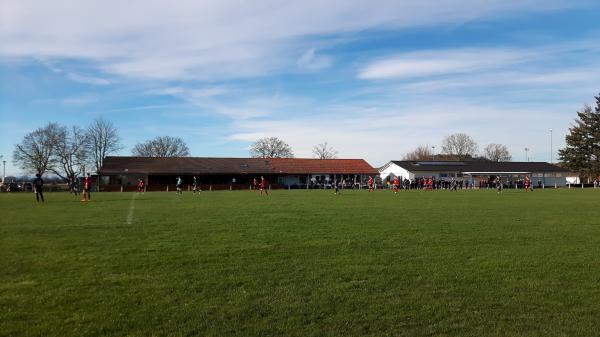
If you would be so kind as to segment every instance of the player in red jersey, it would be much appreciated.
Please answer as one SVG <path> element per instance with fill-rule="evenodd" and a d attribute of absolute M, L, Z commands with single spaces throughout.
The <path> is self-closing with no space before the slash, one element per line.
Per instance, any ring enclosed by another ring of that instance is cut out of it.
<path fill-rule="evenodd" d="M 433 191 L 433 187 L 434 183 L 433 177 L 430 177 L 429 181 L 429 185 L 428 187 L 430 191 Z"/>
<path fill-rule="evenodd" d="M 256 191 L 257 189 L 258 191 L 258 183 L 256 178 L 253 179 L 252 189 Z"/>
<path fill-rule="evenodd" d="M 524 183 L 525 192 L 528 192 L 529 190 L 533 191 L 531 184 L 531 180 L 530 180 L 529 176 L 525 176 Z"/>
<path fill-rule="evenodd" d="M 137 190 L 138 188 L 138 193 L 143 193 L 145 190 L 145 184 L 143 180 L 143 179 L 139 178 L 141 179 L 138 179 Z"/>
<path fill-rule="evenodd" d="M 370 176 L 368 180 L 368 184 L 369 190 L 367 191 L 371 192 L 374 192 L 374 180 L 372 176 Z"/>
<path fill-rule="evenodd" d="M 86 202 L 90 201 L 91 195 L 90 195 L 92 183 L 92 180 L 89 173 L 87 173 L 83 180 L 83 199 L 80 201 Z"/>
<path fill-rule="evenodd" d="M 262 177 L 261 175 L 260 189 L 260 193 L 262 197 L 264 191 L 265 195 L 269 195 L 267 188 L 267 182 L 263 175 Z"/>
<path fill-rule="evenodd" d="M 394 194 L 397 194 L 399 190 L 399 185 L 400 185 L 398 177 L 396 176 L 393 181 L 393 184 Z"/>

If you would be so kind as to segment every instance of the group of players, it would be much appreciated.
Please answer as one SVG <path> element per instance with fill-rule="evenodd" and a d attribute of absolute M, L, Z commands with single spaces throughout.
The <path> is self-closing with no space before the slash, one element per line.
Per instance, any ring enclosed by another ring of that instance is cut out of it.
<path fill-rule="evenodd" d="M 266 179 L 262 175 L 260 178 L 260 182 L 255 178 L 253 179 L 252 188 L 254 190 L 260 190 L 260 195 L 269 195 L 268 190 L 268 184 Z M 179 175 L 176 179 L 176 193 L 179 195 L 183 194 L 183 180 Z M 193 175 L 193 180 L 192 189 L 193 193 L 199 193 L 202 191 L 197 177 Z M 140 178 L 137 184 L 137 189 L 139 193 L 144 193 L 146 190 L 146 188 L 144 180 Z"/>
<path fill-rule="evenodd" d="M 32 183 L 37 202 L 45 202 L 43 192 L 43 188 L 44 182 L 40 174 L 38 173 Z M 88 172 L 83 179 L 83 185 L 82 202 L 90 202 L 91 196 L 92 178 Z M 260 191 L 260 195 L 269 195 L 268 188 L 268 182 L 262 175 L 259 182 L 255 177 L 252 183 L 252 190 Z M 79 180 L 73 176 L 69 181 L 69 189 L 71 194 L 79 195 Z M 423 191 L 432 191 L 434 188 L 434 177 L 423 178 Z M 532 183 L 529 176 L 524 176 L 523 185 L 525 192 L 533 191 Z M 393 189 L 394 195 L 398 193 L 401 187 L 401 180 L 396 176 L 391 184 Z M 183 180 L 179 175 L 176 179 L 176 190 L 178 195 L 183 194 Z M 494 182 L 496 186 L 498 193 L 502 193 L 504 185 L 499 175 Z M 146 190 L 144 179 L 138 179 L 137 189 L 139 193 L 144 193 Z M 368 180 L 368 192 L 375 192 L 375 180 L 371 175 Z M 193 193 L 200 192 L 201 190 L 199 182 L 195 175 L 193 178 Z M 335 182 L 331 185 L 335 190 L 334 194 L 338 195 L 341 194 L 340 188 L 344 181 Z M 454 178 L 450 183 L 450 190 L 456 191 L 458 185 Z"/>
<path fill-rule="evenodd" d="M 260 190 L 260 194 L 269 195 L 267 182 L 263 175 L 260 178 L 260 184 L 256 178 L 253 179 L 252 190 Z M 424 191 L 433 191 L 435 182 L 434 177 L 424 177 L 422 184 Z M 392 182 L 392 186 L 394 194 L 398 193 L 401 187 L 401 182 L 398 176 L 395 176 Z M 335 181 L 332 185 L 335 195 L 340 195 L 342 190 L 339 188 L 343 185 L 343 181 Z M 524 185 L 525 191 L 533 191 L 530 176 L 526 176 L 524 180 Z M 375 179 L 371 175 L 368 180 L 368 192 L 375 192 Z M 183 185 L 181 177 L 177 177 L 176 182 L 176 189 L 178 194 L 182 194 L 182 187 Z M 195 177 L 194 175 L 192 189 L 194 193 L 201 191 L 196 175 Z M 498 175 L 495 182 L 498 193 L 501 193 L 503 189 L 503 183 Z M 458 182 L 453 179 L 449 182 L 450 191 L 458 191 Z M 139 179 L 138 187 L 138 191 L 141 192 L 145 191 L 144 183 L 142 179 Z"/>
<path fill-rule="evenodd" d="M 32 180 L 33 192 L 35 193 L 37 202 L 45 202 L 43 191 L 44 181 L 42 178 L 41 174 L 38 173 L 33 181 Z M 81 202 L 88 202 L 91 200 L 91 196 L 92 178 L 88 172 L 83 179 L 83 190 Z M 79 183 L 78 179 L 73 176 L 69 179 L 69 192 L 77 196 L 79 195 Z"/>
<path fill-rule="evenodd" d="M 424 177 L 422 185 L 424 191 L 433 191 L 434 187 L 434 177 Z M 526 192 L 533 192 L 533 188 L 531 180 L 529 176 L 525 176 L 523 182 L 523 186 Z M 502 193 L 504 186 L 500 176 L 497 176 L 494 182 L 498 193 Z M 399 178 L 396 176 L 393 180 L 392 185 L 394 194 L 397 194 L 400 188 L 401 183 Z M 458 182 L 453 179 L 449 182 L 450 191 L 457 191 L 458 187 Z M 369 183 L 369 191 L 371 191 L 373 182 L 370 176 Z"/>

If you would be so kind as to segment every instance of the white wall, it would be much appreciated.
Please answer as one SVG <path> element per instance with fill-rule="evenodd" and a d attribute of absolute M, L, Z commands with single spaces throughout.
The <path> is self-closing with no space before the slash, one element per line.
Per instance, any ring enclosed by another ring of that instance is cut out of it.
<path fill-rule="evenodd" d="M 384 169 L 380 170 L 379 174 L 381 179 L 384 180 L 389 176 L 392 175 L 392 178 L 396 176 L 403 179 L 414 179 L 414 174 L 411 174 L 410 172 L 403 168 L 397 165 L 392 162 L 391 162 L 384 166 Z"/>

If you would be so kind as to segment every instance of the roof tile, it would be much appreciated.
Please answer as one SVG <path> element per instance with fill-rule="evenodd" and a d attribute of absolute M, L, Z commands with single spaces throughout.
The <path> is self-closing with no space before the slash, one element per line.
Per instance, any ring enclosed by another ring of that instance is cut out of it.
<path fill-rule="evenodd" d="M 167 158 L 145 157 L 123 157 L 111 156 L 106 158 L 100 171 L 103 174 L 141 173 L 148 174 L 307 174 L 311 173 L 346 174 L 377 174 L 377 170 L 362 159 L 327 159 L 281 158 L 218 158 L 196 157 L 173 157 Z"/>

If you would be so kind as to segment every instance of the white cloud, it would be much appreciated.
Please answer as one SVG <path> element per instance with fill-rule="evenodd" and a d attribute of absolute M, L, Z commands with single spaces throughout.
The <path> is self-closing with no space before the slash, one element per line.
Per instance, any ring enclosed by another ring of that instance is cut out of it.
<path fill-rule="evenodd" d="M 595 82 L 597 83 L 600 79 L 600 65 L 590 67 L 584 67 L 584 69 L 576 69 L 572 70 L 566 69 L 555 71 L 550 70 L 543 73 L 527 73 L 516 76 L 513 81 L 516 84 L 554 85 L 559 84 L 577 84 Z"/>
<path fill-rule="evenodd" d="M 514 64 L 528 64 L 542 54 L 579 53 L 579 49 L 564 45 L 549 51 L 505 48 L 454 49 L 397 54 L 377 60 L 361 69 L 360 79 L 401 79 L 381 92 L 351 93 L 336 87 L 335 103 L 290 96 L 285 90 L 248 85 L 227 80 L 300 71 L 314 71 L 331 66 L 335 54 L 331 45 L 365 31 L 375 34 L 381 30 L 439 26 L 514 14 L 553 9 L 566 3 L 558 0 L 447 0 L 431 1 L 413 0 L 365 1 L 361 0 L 299 1 L 181 1 L 174 4 L 170 1 L 67 1 L 3 0 L 0 15 L 0 57 L 42 60 L 65 69 L 52 68 L 74 79 L 101 86 L 112 80 L 81 74 L 81 68 L 69 69 L 70 60 L 82 60 L 96 70 L 131 78 L 164 80 L 164 89 L 150 90 L 157 82 L 144 82 L 141 91 L 154 95 L 168 95 L 181 99 L 181 104 L 161 104 L 100 110 L 93 113 L 122 113 L 132 110 L 150 110 L 154 116 L 167 114 L 222 115 L 232 121 L 218 124 L 219 134 L 229 134 L 227 140 L 248 142 L 262 136 L 280 136 L 292 145 L 298 156 L 311 156 L 312 145 L 327 140 L 345 157 L 364 157 L 376 166 L 400 156 L 421 143 L 438 144 L 443 136 L 452 132 L 467 132 L 483 145 L 493 141 L 508 144 L 516 155 L 526 145 L 533 149 L 544 149 L 546 129 L 553 127 L 557 143 L 564 134 L 557 125 L 568 125 L 573 113 L 588 96 L 588 92 L 580 93 L 572 106 L 517 104 L 510 106 L 498 103 L 506 92 L 495 93 L 495 101 L 450 99 L 451 95 L 438 95 L 432 91 L 505 83 L 536 88 L 551 83 L 575 84 L 581 81 L 592 82 L 599 79 L 582 67 L 548 74 L 539 69 L 513 69 Z M 86 104 L 92 97 L 67 97 L 62 104 Z M 196 127 L 185 125 L 181 133 L 199 132 Z M 382 84 L 376 81 L 370 81 L 358 91 Z M 99 74 L 85 67 L 85 74 Z M 164 130 L 164 123 L 156 126 L 156 130 Z"/>
<path fill-rule="evenodd" d="M 316 54 L 315 48 L 311 48 L 301 55 L 297 62 L 298 66 L 301 68 L 309 70 L 318 70 L 323 69 L 329 67 L 332 63 L 332 59 L 330 56 L 320 55 Z"/>
<path fill-rule="evenodd" d="M 222 86 L 207 87 L 199 89 L 192 89 L 179 86 L 177 87 L 169 87 L 161 89 L 156 89 L 148 91 L 148 94 L 168 95 L 171 96 L 181 97 L 189 100 L 195 98 L 206 98 L 218 96 L 228 93 L 232 89 Z"/>
<path fill-rule="evenodd" d="M 82 96 L 80 97 L 68 97 L 61 100 L 62 103 L 68 105 L 85 105 L 93 102 L 97 100 L 97 98 L 96 97 L 88 96 Z"/>
<path fill-rule="evenodd" d="M 68 78 L 76 82 L 80 83 L 96 85 L 107 85 L 111 83 L 109 80 L 103 78 L 91 76 L 87 76 L 72 72 L 68 73 Z"/>
<path fill-rule="evenodd" d="M 175 5 L 170 1 L 132 1 L 126 2 L 114 0 L 80 1 L 60 0 L 48 2 L 31 0 L 4 0 L 0 13 L 0 56 L 48 58 L 52 59 L 69 58 L 92 60 L 104 70 L 114 74 L 137 78 L 174 79 L 215 79 L 257 76 L 294 67 L 299 55 L 314 47 L 314 41 L 308 41 L 315 36 L 330 36 L 367 30 L 428 26 L 449 23 L 459 23 L 516 11 L 537 11 L 562 6 L 565 2 L 556 0 L 442 0 L 429 3 L 416 0 L 397 1 L 385 0 L 370 2 L 358 0 L 304 1 L 255 1 L 241 2 L 233 0 L 213 1 L 180 1 Z M 309 64 L 313 68 L 325 67 L 330 60 L 324 56 L 317 56 Z"/>
<path fill-rule="evenodd" d="M 280 95 L 265 95 L 261 93 L 251 92 L 247 90 L 239 90 L 229 87 L 216 86 L 197 89 L 181 87 L 171 87 L 149 91 L 148 94 L 156 94 L 167 95 L 179 98 L 197 107 L 201 111 L 195 112 L 189 112 L 183 113 L 187 116 L 194 115 L 211 115 L 218 114 L 236 120 L 247 120 L 259 118 L 291 111 L 289 110 L 306 105 L 306 100 Z"/>
<path fill-rule="evenodd" d="M 235 122 L 230 126 L 231 132 L 229 139 L 233 141 L 251 142 L 261 137 L 270 136 L 280 137 L 290 144 L 298 157 L 312 157 L 311 149 L 317 143 L 327 141 L 345 158 L 364 158 L 374 165 L 381 165 L 392 159 L 399 159 L 420 144 L 436 145 L 439 150 L 442 138 L 449 133 L 464 132 L 472 136 L 483 147 L 492 142 L 506 144 L 518 161 L 523 148 L 527 146 L 544 154 L 547 150 L 547 129 L 554 126 L 555 134 L 555 149 L 562 145 L 562 141 L 568 125 L 564 121 L 571 117 L 572 107 L 563 105 L 550 107 L 546 106 L 483 104 L 467 100 L 449 99 L 440 99 L 434 103 L 426 102 L 429 98 L 410 102 L 390 101 L 382 102 L 378 105 L 364 104 L 332 105 L 322 106 L 316 115 L 309 116 L 295 115 L 291 117 L 274 112 L 270 113 L 271 119 L 257 123 Z"/>
<path fill-rule="evenodd" d="M 520 87 L 530 90 L 550 87 L 556 89 L 560 89 L 567 86 L 570 93 L 576 88 L 590 88 L 600 81 L 600 65 L 585 65 L 576 69 L 549 69 L 543 72 L 518 71 L 514 70 L 496 71 L 481 74 L 477 73 L 456 75 L 450 78 L 417 80 L 404 84 L 397 85 L 396 91 L 401 92 L 424 93 L 432 93 L 442 91 L 448 93 L 451 89 L 462 90 L 466 88 L 475 88 L 479 89 L 497 87 Z M 385 91 L 390 91 L 389 86 Z"/>
<path fill-rule="evenodd" d="M 374 62 L 360 71 L 358 77 L 362 79 L 374 80 L 379 79 L 396 79 L 422 77 L 480 71 L 500 68 L 517 63 L 525 62 L 534 56 L 526 51 L 494 48 L 490 49 L 472 49 L 435 50 L 406 53 L 385 58 Z"/>

